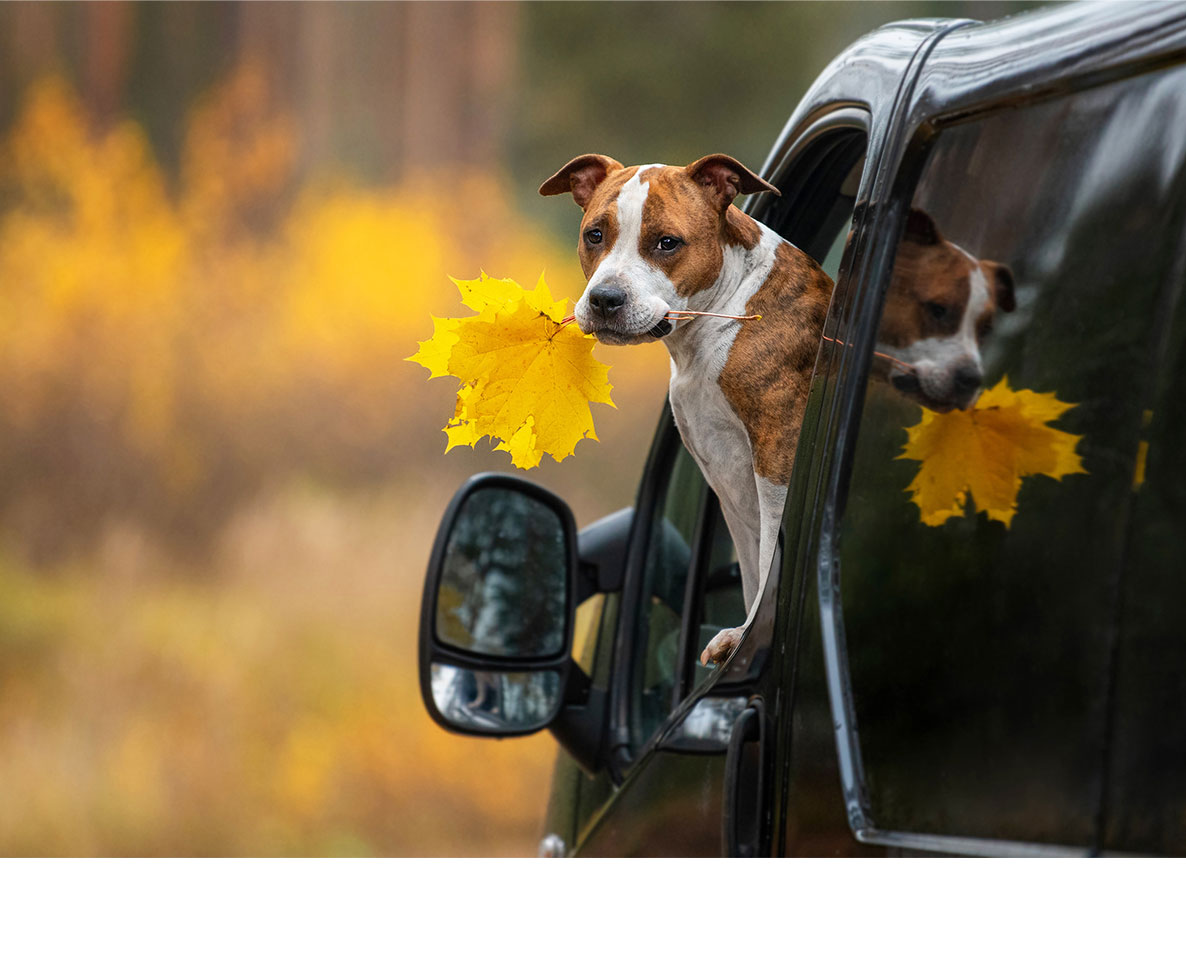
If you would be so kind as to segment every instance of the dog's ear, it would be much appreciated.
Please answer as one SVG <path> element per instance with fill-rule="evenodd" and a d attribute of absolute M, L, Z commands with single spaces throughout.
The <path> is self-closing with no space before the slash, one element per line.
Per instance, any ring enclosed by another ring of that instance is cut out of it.
<path fill-rule="evenodd" d="M 571 191 L 576 202 L 582 209 L 586 208 L 596 188 L 607 175 L 624 167 L 621 163 L 607 156 L 598 154 L 586 154 L 573 159 L 540 186 L 539 193 L 544 196 L 560 195 Z"/>
<path fill-rule="evenodd" d="M 981 266 L 986 276 L 993 284 L 997 305 L 1000 310 L 1007 312 L 1013 311 L 1016 307 L 1013 276 L 1008 267 L 990 260 L 981 260 Z"/>
<path fill-rule="evenodd" d="M 685 167 L 685 171 L 695 182 L 709 189 L 721 210 L 725 209 L 738 194 L 748 194 L 768 191 L 780 196 L 777 188 L 755 174 L 734 158 L 723 154 L 714 154 L 702 158 Z"/>
<path fill-rule="evenodd" d="M 903 240 L 922 245 L 937 245 L 942 242 L 942 238 L 932 218 L 925 211 L 915 208 L 911 208 L 908 215 Z"/>

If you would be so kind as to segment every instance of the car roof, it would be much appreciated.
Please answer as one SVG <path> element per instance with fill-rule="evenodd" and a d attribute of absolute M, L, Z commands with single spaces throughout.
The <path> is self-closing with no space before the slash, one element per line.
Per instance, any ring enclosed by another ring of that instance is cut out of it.
<path fill-rule="evenodd" d="M 974 114 L 979 107 L 990 103 L 999 108 L 1003 100 L 1017 104 L 1106 82 L 1116 77 L 1186 60 L 1186 4 L 1147 3 L 1083 4 L 1075 3 L 1031 12 L 988 23 L 964 25 L 944 33 L 927 57 L 914 90 L 912 115 L 952 120 Z"/>
<path fill-rule="evenodd" d="M 929 18 L 893 22 L 857 39 L 823 70 L 789 118 L 762 168 L 764 178 L 775 176 L 793 142 L 822 111 L 840 104 L 869 110 L 875 124 L 887 124 L 892 113 L 916 121 L 924 116 L 952 118 L 970 115 L 986 105 L 1010 97 L 1019 102 L 1107 80 L 1109 74 L 1186 59 L 1186 4 L 1144 3 L 1076 3 L 1043 8 L 990 22 Z"/>

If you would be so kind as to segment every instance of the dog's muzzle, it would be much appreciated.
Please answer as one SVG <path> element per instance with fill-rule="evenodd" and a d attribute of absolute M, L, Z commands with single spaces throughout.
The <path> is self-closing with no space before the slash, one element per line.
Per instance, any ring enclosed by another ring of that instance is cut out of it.
<path fill-rule="evenodd" d="M 662 338 L 668 335 L 673 330 L 673 324 L 665 318 L 648 330 L 648 334 L 656 339 Z"/>

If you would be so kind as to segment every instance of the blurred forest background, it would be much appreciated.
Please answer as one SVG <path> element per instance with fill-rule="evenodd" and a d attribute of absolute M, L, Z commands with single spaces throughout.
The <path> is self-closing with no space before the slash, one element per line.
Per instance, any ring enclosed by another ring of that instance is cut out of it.
<path fill-rule="evenodd" d="M 486 443 L 442 455 L 455 386 L 403 361 L 431 331 L 430 316 L 464 313 L 447 276 L 506 275 L 530 285 L 544 269 L 555 293 L 575 298 L 583 287 L 573 248 L 578 212 L 568 200 L 538 199 L 534 187 L 572 156 L 593 150 L 631 161 L 686 162 L 722 150 L 756 169 L 810 80 L 846 45 L 879 24 L 910 16 L 1000 17 L 1031 4 L 957 3 L 26 3 L 0 5 L 0 855 L 532 855 L 540 829 L 554 744 L 548 735 L 500 743 L 452 737 L 432 725 L 418 698 L 415 653 L 418 601 L 431 539 L 448 498 L 469 474 L 510 465 Z M 665 392 L 667 357 L 654 347 L 597 350 L 611 368 L 618 410 L 595 409 L 600 443 L 584 442 L 571 459 L 529 473 L 568 499 L 581 526 L 630 502 Z"/>

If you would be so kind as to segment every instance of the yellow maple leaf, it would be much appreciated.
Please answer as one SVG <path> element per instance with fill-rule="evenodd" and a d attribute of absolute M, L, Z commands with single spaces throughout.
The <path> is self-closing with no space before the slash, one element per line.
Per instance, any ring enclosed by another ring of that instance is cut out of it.
<path fill-rule="evenodd" d="M 408 360 L 425 366 L 432 378 L 451 375 L 461 380 L 454 416 L 444 429 L 448 437 L 447 451 L 459 445 L 473 445 L 486 435 L 497 441 L 496 450 L 508 451 L 516 467 L 534 468 L 546 452 L 559 461 L 573 453 L 576 443 L 587 437 L 597 441 L 589 405 L 592 401 L 613 405 L 607 367 L 591 355 L 596 340 L 563 323 L 567 300 L 554 300 L 542 276 L 533 290 L 527 290 L 512 280 L 490 278 L 483 272 L 477 280 L 454 280 L 464 304 L 477 314 L 466 318 L 433 318 L 434 334 Z"/>
<path fill-rule="evenodd" d="M 1042 474 L 1059 480 L 1065 475 L 1085 472 L 1075 446 L 1082 437 L 1047 426 L 1074 405 L 1059 401 L 1054 394 L 1011 389 L 1004 377 L 996 386 L 982 394 L 973 408 L 942 414 L 925 410 L 919 423 L 907 429 L 908 441 L 899 457 L 923 462 L 907 490 L 920 509 L 921 521 L 935 527 L 952 517 L 965 513 L 969 496 L 977 509 L 1008 528 L 1017 509 L 1017 497 L 1023 476 Z"/>

